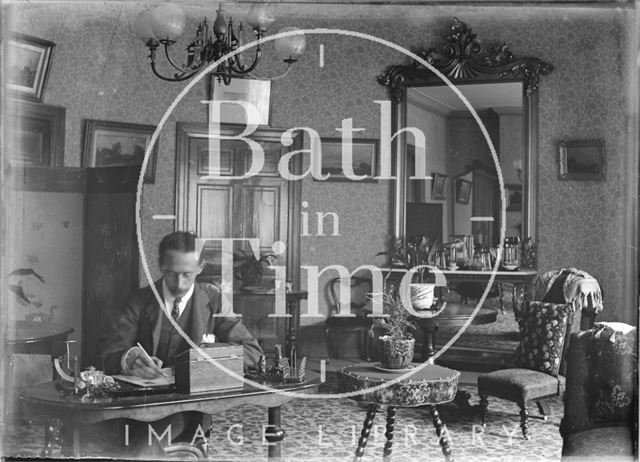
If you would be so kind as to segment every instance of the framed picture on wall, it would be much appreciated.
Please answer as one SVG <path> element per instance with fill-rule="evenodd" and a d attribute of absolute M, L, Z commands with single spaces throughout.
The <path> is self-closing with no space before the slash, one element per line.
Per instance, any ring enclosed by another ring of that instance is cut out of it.
<path fill-rule="evenodd" d="M 604 180 L 605 174 L 604 140 L 600 139 L 582 140 L 562 141 L 559 145 L 559 178 L 565 180 Z"/>
<path fill-rule="evenodd" d="M 343 169 L 342 140 L 339 138 L 327 138 L 321 140 L 322 156 L 322 175 L 330 174 L 329 178 L 322 181 L 338 181 L 365 182 L 377 182 L 374 178 L 377 173 L 378 140 L 370 139 L 356 139 L 352 141 L 352 166 L 354 175 L 367 175 L 361 180 L 353 180 L 345 176 Z"/>
<path fill-rule="evenodd" d="M 44 92 L 48 78 L 55 44 L 49 41 L 23 34 L 15 33 L 9 39 L 7 43 L 6 60 L 6 85 L 9 92 L 21 98 L 37 101 L 42 101 Z"/>
<path fill-rule="evenodd" d="M 455 190 L 456 202 L 463 204 L 468 204 L 470 199 L 472 187 L 472 182 L 467 180 L 461 179 L 456 179 Z"/>
<path fill-rule="evenodd" d="M 259 125 L 270 125 L 270 113 L 271 81 L 245 78 L 234 77 L 228 86 L 219 81 L 214 75 L 209 76 L 209 98 L 213 101 L 241 101 L 249 103 L 255 107 L 257 112 L 248 114 L 240 105 L 232 103 L 222 104 L 220 110 L 220 123 L 230 123 L 246 125 L 248 123 Z M 207 105 L 207 111 L 209 111 L 209 105 Z"/>
<path fill-rule="evenodd" d="M 5 149 L 7 157 L 12 165 L 30 167 L 30 166 L 63 167 L 65 132 L 65 120 L 66 112 L 65 108 L 46 104 L 8 98 L 6 102 L 6 126 Z"/>
<path fill-rule="evenodd" d="M 432 173 L 432 183 L 431 200 L 446 200 L 446 190 L 448 175 L 437 173 Z"/>
<path fill-rule="evenodd" d="M 147 125 L 95 120 L 85 120 L 84 131 L 83 156 L 83 168 L 100 167 L 141 166 L 144 158 L 145 153 L 156 127 L 152 125 Z M 155 175 L 157 152 L 157 142 L 151 154 L 144 177 L 144 183 L 154 183 Z"/>

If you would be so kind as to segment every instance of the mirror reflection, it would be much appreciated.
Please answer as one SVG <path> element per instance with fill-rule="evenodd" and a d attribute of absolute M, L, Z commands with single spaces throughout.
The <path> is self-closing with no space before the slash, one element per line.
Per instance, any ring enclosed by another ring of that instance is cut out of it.
<path fill-rule="evenodd" d="M 411 136 L 407 137 L 406 157 L 406 236 L 409 243 L 426 235 L 430 242 L 444 243 L 472 234 L 477 245 L 486 248 L 496 247 L 500 242 L 501 204 L 498 174 L 490 149 L 476 120 L 461 99 L 447 86 L 422 86 L 407 88 L 407 127 L 418 127 L 425 134 L 427 174 L 433 176 L 430 181 L 408 179 L 415 174 L 415 150 Z M 523 217 L 524 140 L 523 131 L 523 90 L 521 82 L 457 85 L 482 120 L 496 150 L 505 186 L 506 204 L 505 237 L 522 237 Z"/>

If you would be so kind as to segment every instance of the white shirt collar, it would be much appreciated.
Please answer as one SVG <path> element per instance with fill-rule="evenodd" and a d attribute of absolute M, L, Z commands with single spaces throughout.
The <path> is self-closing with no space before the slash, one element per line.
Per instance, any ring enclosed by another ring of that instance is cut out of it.
<path fill-rule="evenodd" d="M 173 306 L 175 299 L 166 285 L 164 278 L 163 279 L 163 284 L 162 284 L 164 304 L 164 308 L 168 315 L 170 316 L 173 309 Z M 189 301 L 193 295 L 195 286 L 195 282 L 188 291 L 182 298 L 178 306 L 180 315 L 183 313 Z"/>

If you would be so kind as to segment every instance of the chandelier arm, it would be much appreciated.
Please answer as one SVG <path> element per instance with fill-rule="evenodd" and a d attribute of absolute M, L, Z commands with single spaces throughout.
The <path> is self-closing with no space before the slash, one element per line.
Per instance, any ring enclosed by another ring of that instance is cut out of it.
<path fill-rule="evenodd" d="M 241 74 L 245 75 L 253 71 L 257 66 L 261 58 L 262 54 L 262 49 L 259 44 L 256 48 L 256 52 L 254 58 L 253 63 L 247 68 L 239 63 L 239 60 L 229 60 L 231 69 L 234 73 Z"/>
<path fill-rule="evenodd" d="M 292 63 L 287 63 L 287 67 L 284 72 L 278 75 L 271 77 L 266 77 L 257 75 L 251 72 L 248 72 L 245 74 L 252 78 L 260 80 L 276 81 L 281 79 L 287 76 L 290 72 L 292 68 Z"/>
<path fill-rule="evenodd" d="M 203 62 L 201 61 L 200 65 L 193 67 L 189 67 L 186 69 L 182 67 L 177 65 L 172 59 L 169 54 L 168 49 L 169 45 L 165 43 L 164 46 L 165 55 L 167 60 L 172 67 L 182 74 L 189 73 L 187 72 L 195 71 L 199 70 L 202 66 Z"/>
<path fill-rule="evenodd" d="M 157 71 L 156 66 L 154 60 L 150 64 L 153 73 L 159 78 L 166 81 L 174 82 L 187 80 L 194 76 L 200 69 L 196 69 L 190 72 L 182 72 L 182 74 L 175 73 L 173 77 L 168 77 L 164 76 Z"/>

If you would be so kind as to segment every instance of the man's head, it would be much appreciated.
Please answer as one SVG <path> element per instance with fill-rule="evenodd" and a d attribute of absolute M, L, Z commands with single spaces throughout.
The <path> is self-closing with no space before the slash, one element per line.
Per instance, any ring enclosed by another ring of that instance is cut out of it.
<path fill-rule="evenodd" d="M 159 265 L 164 277 L 166 285 L 174 297 L 181 297 L 185 295 L 194 283 L 197 275 L 202 271 L 202 266 L 198 260 L 195 249 L 196 236 L 192 233 L 178 231 L 165 236 L 159 244 Z"/>

